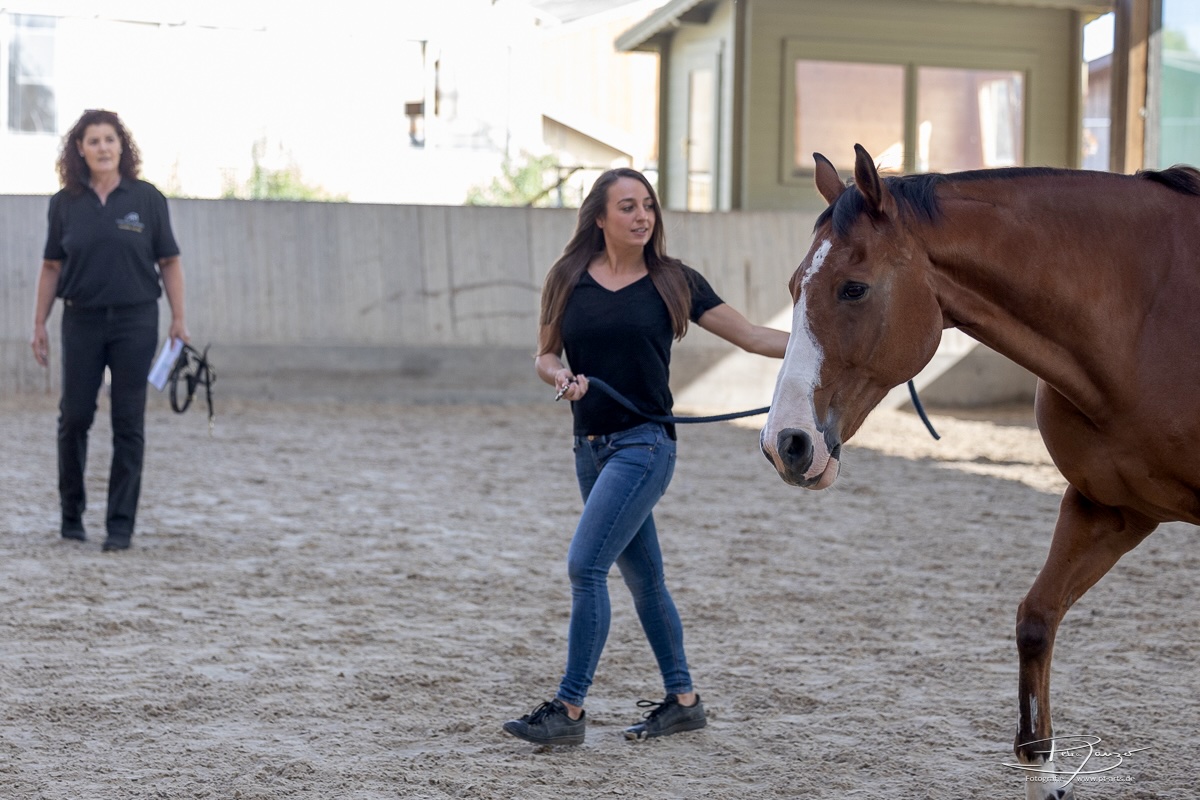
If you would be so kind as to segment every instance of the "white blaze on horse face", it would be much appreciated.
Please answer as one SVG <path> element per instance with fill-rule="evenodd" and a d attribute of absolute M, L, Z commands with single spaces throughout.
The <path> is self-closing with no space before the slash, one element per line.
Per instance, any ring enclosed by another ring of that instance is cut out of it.
<path fill-rule="evenodd" d="M 813 253 L 810 263 L 801 278 L 801 290 L 794 307 L 791 331 L 782 366 L 779 373 L 771 407 L 761 440 L 767 454 L 778 467 L 777 444 L 779 433 L 785 429 L 798 428 L 808 433 L 813 440 L 814 456 L 811 474 L 820 474 L 828 464 L 829 454 L 825 446 L 824 437 L 818 429 L 813 401 L 813 395 L 818 383 L 823 354 L 822 348 L 813 335 L 807 311 L 808 299 L 807 287 L 823 265 L 833 244 L 825 239 Z"/>

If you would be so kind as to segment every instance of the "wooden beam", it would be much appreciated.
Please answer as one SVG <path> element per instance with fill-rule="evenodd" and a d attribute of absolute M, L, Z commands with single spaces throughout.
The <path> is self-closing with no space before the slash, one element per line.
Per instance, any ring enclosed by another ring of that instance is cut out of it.
<path fill-rule="evenodd" d="M 743 208 L 745 164 L 748 155 L 743 152 L 745 138 L 744 129 L 746 122 L 746 98 L 749 92 L 746 84 L 747 62 L 751 49 L 746 17 L 747 11 L 745 0 L 733 0 L 733 10 L 734 16 L 732 42 L 732 74 L 727 88 L 732 94 L 731 100 L 732 114 L 729 154 L 730 210 L 739 210 Z"/>
<path fill-rule="evenodd" d="M 1149 44 L 1153 0 L 1114 0 L 1115 13 L 1110 144 L 1110 171 L 1131 174 L 1145 165 L 1145 146 Z"/>

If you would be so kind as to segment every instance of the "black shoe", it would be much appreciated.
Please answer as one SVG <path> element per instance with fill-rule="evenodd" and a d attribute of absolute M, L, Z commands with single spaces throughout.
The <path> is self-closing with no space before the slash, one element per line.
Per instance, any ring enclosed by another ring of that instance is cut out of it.
<path fill-rule="evenodd" d="M 560 700 L 555 699 L 541 704 L 532 712 L 518 719 L 506 722 L 503 726 L 504 731 L 519 738 L 536 744 L 549 745 L 581 745 L 584 741 L 586 724 L 584 711 L 576 721 L 570 718 L 566 708 Z"/>
<path fill-rule="evenodd" d="M 128 550 L 131 545 L 131 536 L 109 534 L 102 546 L 102 551 L 106 552 Z"/>
<path fill-rule="evenodd" d="M 682 706 L 675 694 L 668 694 L 661 703 L 644 700 L 637 702 L 638 707 L 651 709 L 644 714 L 644 721 L 625 729 L 624 734 L 627 739 L 640 740 L 700 729 L 706 726 L 706 714 L 698 694 L 692 706 Z"/>
<path fill-rule="evenodd" d="M 61 527 L 61 538 L 68 540 L 81 541 L 86 541 L 86 531 L 81 521 L 75 520 L 70 521 L 64 520 Z"/>

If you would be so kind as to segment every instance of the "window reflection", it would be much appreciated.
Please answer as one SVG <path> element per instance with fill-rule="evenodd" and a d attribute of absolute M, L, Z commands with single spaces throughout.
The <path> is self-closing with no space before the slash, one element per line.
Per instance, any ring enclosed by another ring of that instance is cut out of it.
<path fill-rule="evenodd" d="M 853 168 L 853 154 L 848 145 L 858 141 L 870 152 L 883 172 L 945 172 L 982 168 L 1017 166 L 1024 163 L 1024 74 L 1019 71 L 907 66 L 896 64 L 873 64 L 799 59 L 795 63 L 795 116 L 792 172 L 812 170 L 812 152 L 821 152 L 840 169 Z M 915 119 L 906 124 L 906 73 L 915 69 Z"/>
<path fill-rule="evenodd" d="M 813 168 L 812 154 L 819 151 L 840 169 L 853 168 L 853 143 L 861 143 L 877 160 L 881 169 L 898 172 L 903 170 L 905 153 L 904 136 L 904 69 L 901 65 L 871 64 L 830 61 L 798 60 L 795 65 L 796 104 L 795 113 L 794 170 L 809 170 Z"/>
<path fill-rule="evenodd" d="M 919 139 L 915 169 L 920 172 L 946 172 L 972 169 L 1017 166 L 1023 163 L 1023 77 L 1019 72 L 920 67 L 918 71 L 918 99 Z"/>

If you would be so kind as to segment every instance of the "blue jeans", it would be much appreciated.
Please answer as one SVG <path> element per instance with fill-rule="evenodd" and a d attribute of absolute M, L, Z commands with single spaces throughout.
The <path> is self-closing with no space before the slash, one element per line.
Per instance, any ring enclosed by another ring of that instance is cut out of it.
<path fill-rule="evenodd" d="M 662 556 L 651 511 L 673 478 L 677 446 L 658 423 L 647 423 L 611 435 L 575 438 L 576 471 L 585 506 L 568 552 L 568 569 L 572 590 L 566 669 L 556 697 L 574 705 L 583 705 L 609 632 L 611 611 L 607 580 L 610 569 L 615 562 L 632 594 L 637 614 L 660 667 L 666 693 L 685 693 L 693 690 L 685 656 L 681 620 L 665 584 Z"/>

